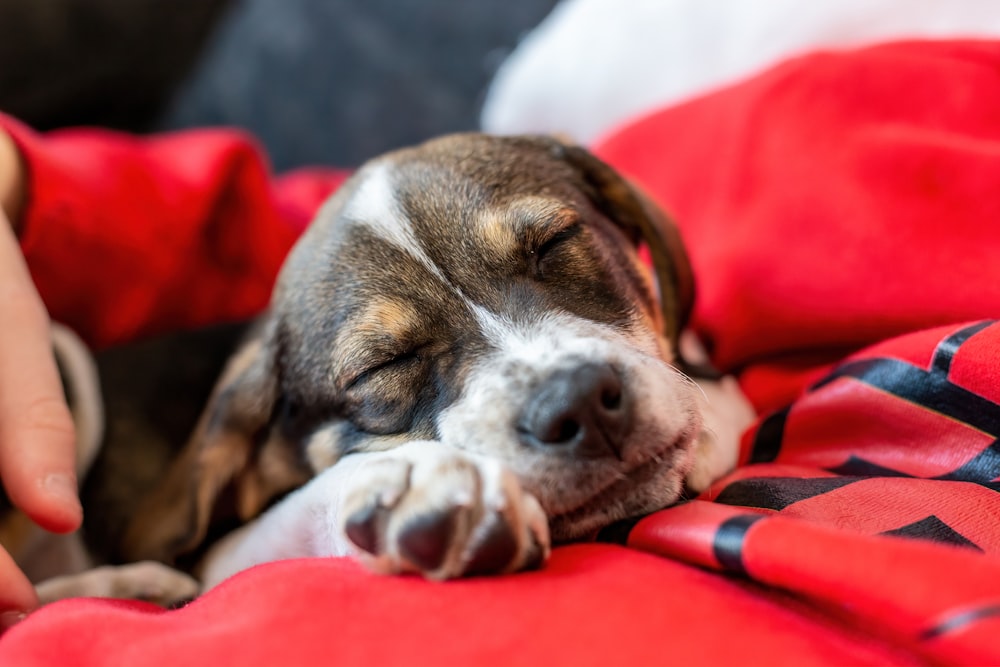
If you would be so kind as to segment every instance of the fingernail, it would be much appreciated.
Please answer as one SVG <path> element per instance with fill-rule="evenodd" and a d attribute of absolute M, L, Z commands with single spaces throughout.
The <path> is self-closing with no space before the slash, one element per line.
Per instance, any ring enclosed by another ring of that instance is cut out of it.
<path fill-rule="evenodd" d="M 19 611 L 9 611 L 0 613 L 0 631 L 6 630 L 20 622 L 27 617 L 27 613 Z"/>
<path fill-rule="evenodd" d="M 76 480 L 72 476 L 61 473 L 54 473 L 47 476 L 44 480 L 43 485 L 46 491 L 66 502 L 79 506 L 79 500 Z"/>

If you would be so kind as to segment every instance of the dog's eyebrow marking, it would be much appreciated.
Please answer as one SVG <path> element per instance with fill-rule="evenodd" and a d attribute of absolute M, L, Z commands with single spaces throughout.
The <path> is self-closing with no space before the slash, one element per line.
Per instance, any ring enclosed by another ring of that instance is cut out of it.
<path fill-rule="evenodd" d="M 503 258 L 517 247 L 517 240 L 511 225 L 499 218 L 499 214 L 494 214 L 481 216 L 477 230 L 486 250 L 491 254 Z"/>
<path fill-rule="evenodd" d="M 490 254 L 500 257 L 504 257 L 516 250 L 518 243 L 518 237 L 521 231 L 521 222 L 517 215 L 512 216 L 510 206 L 504 206 L 495 208 L 487 208 L 474 218 L 474 231 L 482 243 L 484 249 Z"/>
<path fill-rule="evenodd" d="M 403 339 L 419 322 L 418 315 L 412 306 L 405 301 L 392 298 L 382 298 L 371 301 L 357 319 L 355 334 L 386 335 L 396 339 Z"/>
<path fill-rule="evenodd" d="M 479 238 L 487 249 L 494 254 L 502 257 L 517 250 L 522 244 L 533 247 L 546 237 L 551 235 L 547 230 L 560 230 L 579 217 L 576 210 L 561 200 L 539 195 L 524 195 L 508 201 L 502 205 L 488 208 L 475 217 L 475 229 Z"/>
<path fill-rule="evenodd" d="M 368 303 L 361 312 L 352 318 L 351 324 L 343 328 L 337 335 L 332 346 L 333 354 L 333 369 L 335 377 L 363 365 L 370 363 L 372 359 L 391 353 L 419 325 L 420 319 L 418 314 L 412 306 L 404 301 L 392 298 L 379 298 Z"/>
<path fill-rule="evenodd" d="M 344 212 L 345 217 L 372 230 L 377 236 L 411 255 L 437 277 L 446 282 L 443 274 L 440 269 L 423 250 L 411 224 L 403 212 L 396 198 L 391 165 L 386 162 L 377 162 L 365 169 L 363 179 L 351 199 Z"/>

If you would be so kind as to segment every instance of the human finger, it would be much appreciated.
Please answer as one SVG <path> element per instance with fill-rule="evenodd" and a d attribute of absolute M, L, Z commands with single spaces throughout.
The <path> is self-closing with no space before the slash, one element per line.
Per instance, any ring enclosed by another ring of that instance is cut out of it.
<path fill-rule="evenodd" d="M 25 613 L 32 610 L 38 606 L 38 600 L 34 588 L 25 576 L 17 567 L 13 559 L 4 549 L 0 547 L 0 630 L 5 629 L 22 618 Z"/>
<path fill-rule="evenodd" d="M 57 532 L 66 532 L 79 527 L 83 512 L 78 501 L 75 471 L 75 437 L 72 419 L 66 404 L 52 352 L 48 315 L 33 284 L 12 230 L 0 212 L 0 362 L 0 478 L 11 501 L 42 527 Z"/>

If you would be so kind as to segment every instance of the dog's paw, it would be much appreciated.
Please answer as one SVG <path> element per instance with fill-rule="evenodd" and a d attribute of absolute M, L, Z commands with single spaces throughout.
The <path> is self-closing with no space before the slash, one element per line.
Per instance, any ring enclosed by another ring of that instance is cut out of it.
<path fill-rule="evenodd" d="M 188 575 L 160 563 L 151 561 L 142 561 L 118 566 L 103 566 L 80 573 L 47 580 L 36 586 L 38 597 L 43 604 L 71 597 L 96 597 L 146 600 L 165 607 L 192 599 L 199 593 L 199 583 Z"/>
<path fill-rule="evenodd" d="M 426 449 L 405 457 L 392 455 L 367 462 L 354 473 L 346 497 L 343 530 L 372 569 L 385 573 L 416 572 L 433 579 L 446 579 L 467 575 L 511 572 L 536 567 L 547 558 L 550 548 L 547 519 L 538 501 L 521 487 L 513 473 L 496 462 L 474 460 L 452 450 L 429 443 Z"/>

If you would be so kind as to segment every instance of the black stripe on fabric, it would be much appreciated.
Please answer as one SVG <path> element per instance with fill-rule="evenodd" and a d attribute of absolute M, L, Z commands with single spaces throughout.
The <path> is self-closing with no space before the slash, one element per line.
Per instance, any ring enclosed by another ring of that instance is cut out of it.
<path fill-rule="evenodd" d="M 913 477 L 913 476 L 890 468 L 884 467 L 861 458 L 855 455 L 851 455 L 843 464 L 834 467 L 826 468 L 826 471 L 840 475 L 860 477 Z"/>
<path fill-rule="evenodd" d="M 771 414 L 762 421 L 755 435 L 749 463 L 763 463 L 775 461 L 779 453 L 784 434 L 785 425 L 791 406 L 788 406 Z"/>
<path fill-rule="evenodd" d="M 860 480 L 860 477 L 809 478 L 777 477 L 746 478 L 733 482 L 726 486 L 713 501 L 720 504 L 768 509 L 780 511 L 792 504 L 824 494 Z"/>
<path fill-rule="evenodd" d="M 998 320 L 985 320 L 968 326 L 948 336 L 939 343 L 933 355 L 930 372 L 896 359 L 876 359 L 857 361 L 842 365 L 808 389 L 810 393 L 841 377 L 851 377 L 901 398 L 983 430 L 1000 438 L 1000 406 L 982 397 L 950 383 L 947 378 L 954 357 L 959 348 L 974 335 L 995 324 Z M 787 419 L 793 404 L 771 414 L 763 420 L 755 435 L 749 463 L 773 462 L 779 456 Z M 985 464 L 977 461 L 975 470 L 981 470 Z M 963 401 L 968 401 L 971 396 L 972 404 L 963 406 Z M 981 471 L 976 481 L 984 481 Z"/>
<path fill-rule="evenodd" d="M 920 520 L 898 528 L 881 532 L 881 535 L 919 539 L 949 544 L 972 549 L 983 553 L 983 549 L 950 526 L 936 516 L 931 515 Z"/>
<path fill-rule="evenodd" d="M 718 561 L 726 571 L 748 576 L 742 557 L 742 548 L 749 528 L 764 517 L 760 515 L 750 514 L 745 514 L 728 519 L 721 524 L 714 535 L 713 544 L 713 553 Z"/>
<path fill-rule="evenodd" d="M 937 625 L 921 633 L 920 638 L 924 640 L 930 640 L 964 628 L 970 624 L 991 617 L 1000 616 L 1000 604 L 992 604 L 975 609 L 961 612 L 954 614 Z"/>
<path fill-rule="evenodd" d="M 849 377 L 965 424 L 994 436 L 1000 436 L 1000 406 L 985 398 L 951 383 L 942 375 L 934 374 L 900 360 L 887 358 L 880 358 L 853 362 L 842 365 L 812 388 L 817 389 L 839 378 Z"/>
<path fill-rule="evenodd" d="M 993 443 L 963 465 L 951 472 L 932 478 L 947 481 L 964 481 L 984 484 L 992 482 L 1000 476 L 1000 440 L 995 440 Z"/>
<path fill-rule="evenodd" d="M 876 464 L 851 454 L 846 462 L 838 466 L 825 468 L 826 471 L 840 475 L 862 477 L 886 477 L 920 479 L 925 479 L 935 481 L 962 481 L 976 484 L 981 487 L 1000 493 L 1000 481 L 981 481 L 976 479 L 971 475 L 967 478 L 959 477 L 961 471 L 972 462 L 966 464 L 953 472 L 930 478 L 922 478 Z"/>
<path fill-rule="evenodd" d="M 996 320 L 986 320 L 966 327 L 950 335 L 940 342 L 935 351 L 931 363 L 931 371 L 947 376 L 956 352 L 971 337 L 994 324 Z"/>

